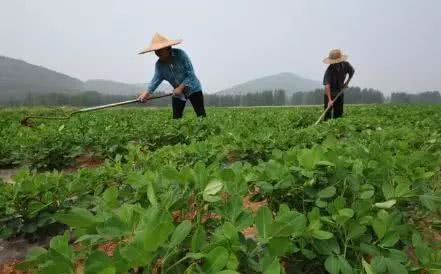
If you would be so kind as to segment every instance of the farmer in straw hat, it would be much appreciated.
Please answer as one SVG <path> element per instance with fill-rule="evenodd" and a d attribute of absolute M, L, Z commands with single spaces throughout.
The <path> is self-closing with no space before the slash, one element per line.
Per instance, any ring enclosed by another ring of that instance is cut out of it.
<path fill-rule="evenodd" d="M 341 94 L 334 102 L 334 99 L 340 91 L 347 87 L 353 76 L 355 71 L 349 62 L 347 62 L 347 55 L 342 54 L 341 49 L 334 49 L 330 51 L 330 52 L 328 57 L 323 60 L 324 64 L 329 64 L 324 76 L 323 84 L 325 87 L 324 106 L 325 110 L 329 105 L 333 107 L 326 113 L 325 120 L 331 118 L 332 112 L 334 118 L 340 118 L 343 114 L 344 94 Z M 345 82 L 347 74 L 349 76 Z"/>
<path fill-rule="evenodd" d="M 191 61 L 185 52 L 181 49 L 171 48 L 175 45 L 180 44 L 183 40 L 171 40 L 160 34 L 156 33 L 153 37 L 150 45 L 138 54 L 144 54 L 154 51 L 159 58 L 155 66 L 155 72 L 153 78 L 146 89 L 138 98 L 142 103 L 149 99 L 151 95 L 160 84 L 164 80 L 168 81 L 174 88 L 172 100 L 173 116 L 174 119 L 182 118 L 187 99 L 189 99 L 198 117 L 202 117 L 206 116 L 203 97 L 202 88 L 199 80 L 195 74 Z"/>

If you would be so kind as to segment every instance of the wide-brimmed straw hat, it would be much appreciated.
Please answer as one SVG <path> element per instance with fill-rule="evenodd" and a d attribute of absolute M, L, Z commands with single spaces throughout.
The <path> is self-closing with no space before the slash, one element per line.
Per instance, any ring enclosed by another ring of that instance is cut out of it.
<path fill-rule="evenodd" d="M 347 60 L 348 56 L 343 54 L 342 53 L 340 49 L 334 49 L 329 52 L 329 56 L 322 61 L 326 64 L 333 64 L 340 63 Z"/>
<path fill-rule="evenodd" d="M 172 40 L 163 35 L 159 34 L 160 33 L 155 33 L 151 41 L 150 45 L 142 50 L 139 54 L 143 54 L 158 50 L 164 48 L 165 48 L 176 45 L 181 43 L 183 41 L 180 39 L 176 40 Z"/>

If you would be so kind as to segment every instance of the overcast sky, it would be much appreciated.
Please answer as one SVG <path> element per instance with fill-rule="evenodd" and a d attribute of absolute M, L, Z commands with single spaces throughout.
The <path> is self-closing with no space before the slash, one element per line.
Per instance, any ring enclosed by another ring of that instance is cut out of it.
<path fill-rule="evenodd" d="M 185 42 L 179 46 L 187 51 L 203 84 L 205 91 L 212 92 L 255 78 L 282 72 L 292 72 L 309 79 L 321 80 L 326 66 L 321 62 L 331 48 L 341 48 L 350 55 L 350 60 L 357 72 L 353 84 L 380 89 L 386 93 L 393 91 L 415 92 L 441 89 L 441 0 L 279 0 L 185 0 L 151 1 L 143 0 L 0 0 L 0 54 L 44 66 L 80 79 L 105 79 L 136 83 L 150 81 L 156 57 L 152 55 L 137 55 L 138 51 L 150 42 L 152 34 L 157 31 L 173 38 L 182 38 Z"/>

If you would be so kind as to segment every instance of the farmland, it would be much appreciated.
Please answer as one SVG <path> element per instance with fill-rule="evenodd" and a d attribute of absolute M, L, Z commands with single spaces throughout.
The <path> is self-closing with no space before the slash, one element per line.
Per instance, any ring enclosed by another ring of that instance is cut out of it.
<path fill-rule="evenodd" d="M 32 250 L 18 268 L 36 273 L 269 273 L 424 273 L 441 271 L 441 106 L 355 106 L 348 107 L 346 117 L 312 126 L 322 110 L 317 107 L 287 108 L 208 108 L 208 117 L 199 121 L 188 108 L 185 119 L 177 121 L 170 119 L 170 109 L 154 109 L 125 108 L 80 115 L 68 121 L 37 122 L 30 128 L 21 126 L 19 120 L 30 113 L 58 114 L 68 110 L 46 109 L 5 109 L 0 111 L 0 169 L 21 168 L 11 179 L 0 182 L 0 237 L 9 240 L 21 237 L 35 242 L 45 237 L 51 238 L 49 244 Z"/>

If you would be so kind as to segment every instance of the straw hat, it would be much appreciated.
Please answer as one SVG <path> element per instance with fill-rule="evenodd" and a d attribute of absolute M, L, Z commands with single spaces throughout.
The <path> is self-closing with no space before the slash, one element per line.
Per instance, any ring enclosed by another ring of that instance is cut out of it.
<path fill-rule="evenodd" d="M 161 49 L 179 44 L 183 41 L 179 39 L 177 40 L 171 40 L 165 36 L 162 35 L 158 33 L 155 33 L 151 41 L 150 45 L 140 52 L 139 53 L 139 54 L 143 54 Z"/>
<path fill-rule="evenodd" d="M 329 56 L 322 61 L 326 64 L 333 64 L 340 63 L 347 60 L 348 56 L 343 54 L 342 53 L 340 49 L 334 49 L 329 52 Z"/>

